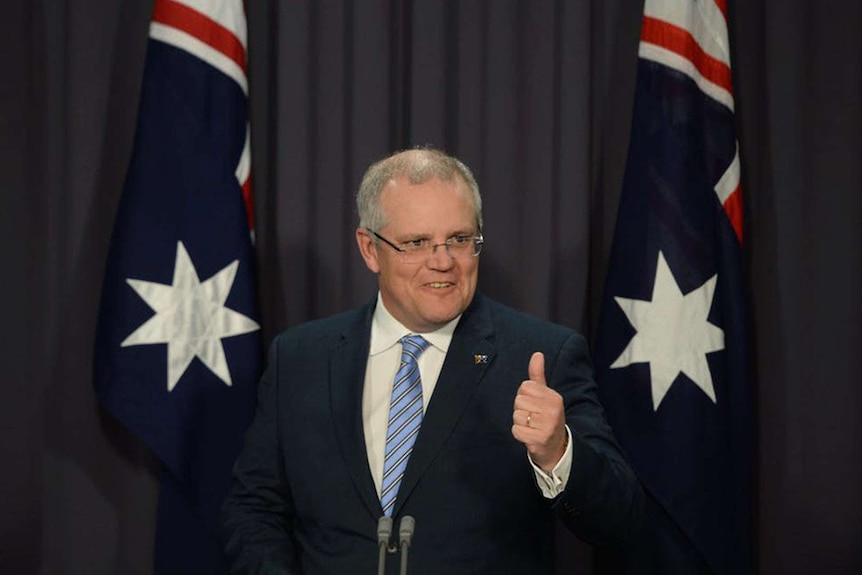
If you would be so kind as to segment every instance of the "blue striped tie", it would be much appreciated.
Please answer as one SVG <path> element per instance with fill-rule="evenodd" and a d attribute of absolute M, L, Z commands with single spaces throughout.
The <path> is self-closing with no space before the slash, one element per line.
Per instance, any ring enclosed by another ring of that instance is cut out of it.
<path fill-rule="evenodd" d="M 386 440 L 383 478 L 381 488 L 381 502 L 385 516 L 390 516 L 407 463 L 421 423 L 423 411 L 421 379 L 417 363 L 418 358 L 430 343 L 417 334 L 401 338 L 402 354 L 400 365 L 396 375 L 392 391 Z"/>

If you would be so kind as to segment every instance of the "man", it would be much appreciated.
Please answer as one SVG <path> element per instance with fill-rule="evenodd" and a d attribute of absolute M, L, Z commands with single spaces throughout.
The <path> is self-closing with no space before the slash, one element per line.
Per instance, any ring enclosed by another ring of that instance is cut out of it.
<path fill-rule="evenodd" d="M 464 164 L 436 150 L 416 149 L 393 155 L 368 168 L 357 196 L 360 223 L 355 238 L 366 265 L 379 279 L 379 296 L 362 308 L 290 329 L 275 339 L 260 386 L 258 412 L 246 438 L 223 513 L 227 553 L 235 573 L 346 575 L 377 573 L 379 517 L 392 517 L 395 527 L 386 559 L 386 573 L 399 572 L 398 527 L 403 516 L 415 518 L 415 532 L 408 550 L 411 575 L 506 574 L 549 574 L 552 569 L 553 517 L 558 515 L 572 532 L 593 543 L 623 541 L 639 522 L 643 494 L 602 415 L 584 339 L 574 331 L 521 314 L 476 293 L 479 254 L 483 244 L 480 192 L 472 174 Z"/>

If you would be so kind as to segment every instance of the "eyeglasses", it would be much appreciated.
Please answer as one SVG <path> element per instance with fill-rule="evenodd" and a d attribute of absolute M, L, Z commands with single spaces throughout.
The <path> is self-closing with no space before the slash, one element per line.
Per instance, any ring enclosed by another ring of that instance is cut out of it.
<path fill-rule="evenodd" d="M 434 244 L 427 238 L 419 238 L 398 244 L 392 242 L 371 229 L 365 228 L 368 232 L 391 247 L 398 252 L 405 263 L 422 263 L 436 253 L 436 247 L 445 246 L 447 254 L 453 258 L 466 258 L 478 256 L 482 250 L 484 239 L 482 235 L 458 235 L 448 238 L 444 243 Z"/>

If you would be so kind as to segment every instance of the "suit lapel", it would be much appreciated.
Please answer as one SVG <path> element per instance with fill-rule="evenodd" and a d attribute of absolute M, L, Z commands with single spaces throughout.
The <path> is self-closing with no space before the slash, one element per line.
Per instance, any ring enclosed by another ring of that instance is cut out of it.
<path fill-rule="evenodd" d="M 361 312 L 355 321 L 346 327 L 334 349 L 329 365 L 329 384 L 333 425 L 342 455 L 357 492 L 373 517 L 378 517 L 382 512 L 368 463 L 362 416 L 362 396 L 369 348 L 371 319 L 374 308 L 374 301 Z"/>
<path fill-rule="evenodd" d="M 485 373 L 494 360 L 495 350 L 493 343 L 493 324 L 482 296 L 477 294 L 461 319 L 454 334 L 431 399 L 426 410 L 420 430 L 401 483 L 393 512 L 395 516 L 428 467 L 441 450 L 445 441 L 452 432 Z"/>

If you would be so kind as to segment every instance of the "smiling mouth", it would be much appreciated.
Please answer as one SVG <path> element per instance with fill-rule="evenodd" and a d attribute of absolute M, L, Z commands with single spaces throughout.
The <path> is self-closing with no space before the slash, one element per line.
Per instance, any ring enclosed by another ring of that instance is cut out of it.
<path fill-rule="evenodd" d="M 430 286 L 429 287 L 437 289 L 443 288 L 450 287 L 455 284 L 448 282 L 432 282 L 426 285 Z"/>

